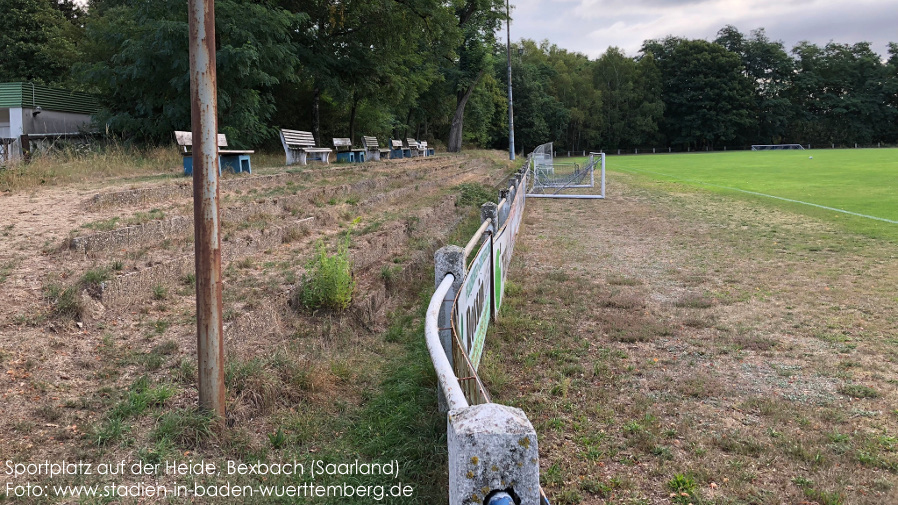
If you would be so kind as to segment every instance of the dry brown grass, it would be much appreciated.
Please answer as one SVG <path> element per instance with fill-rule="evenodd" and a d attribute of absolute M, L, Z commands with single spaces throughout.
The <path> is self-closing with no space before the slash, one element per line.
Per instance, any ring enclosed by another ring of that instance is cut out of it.
<path fill-rule="evenodd" d="M 640 181 L 627 175 L 611 174 L 616 193 L 606 201 L 583 204 L 592 218 L 570 212 L 570 202 L 530 201 L 519 247 L 528 252 L 513 259 L 509 274 L 516 289 L 505 298 L 502 316 L 487 341 L 486 374 L 508 378 L 494 400 L 518 405 L 528 413 L 539 434 L 543 483 L 554 503 L 615 504 L 668 504 L 673 483 L 695 482 L 691 503 L 776 505 L 787 503 L 833 505 L 898 503 L 898 379 L 893 287 L 898 281 L 898 264 L 893 244 L 846 234 L 827 223 L 731 198 Z M 547 277 L 546 271 L 566 272 L 568 279 Z M 588 261 L 581 251 L 594 251 Z"/>
<path fill-rule="evenodd" d="M 183 177 L 182 159 L 175 145 L 150 148 L 139 148 L 131 147 L 112 141 L 78 148 L 62 146 L 45 153 L 36 154 L 30 162 L 19 161 L 10 164 L 4 169 L 0 167 L 0 192 L 17 192 L 33 190 L 40 187 L 78 185 L 86 185 L 90 187 L 99 187 L 123 183 L 139 183 L 170 179 L 179 179 Z M 252 158 L 254 173 L 268 173 L 283 167 L 283 153 L 257 152 Z"/>
<path fill-rule="evenodd" d="M 362 458 L 396 458 L 403 465 L 402 478 L 416 486 L 416 499 L 441 498 L 445 488 L 441 440 L 446 421 L 437 414 L 433 380 L 420 338 L 419 293 L 435 244 L 444 241 L 469 208 L 457 209 L 446 196 L 458 183 L 473 182 L 493 186 L 508 173 L 509 166 L 472 157 L 442 157 L 350 166 L 283 167 L 265 167 L 266 156 L 253 157 L 254 174 L 232 176 L 222 195 L 225 227 L 233 236 L 223 241 L 223 316 L 228 357 L 228 430 L 220 436 L 208 435 L 209 419 L 197 413 L 196 362 L 195 277 L 176 267 L 193 253 L 192 230 L 180 226 L 158 236 L 138 235 L 87 255 L 64 246 L 74 236 L 105 234 L 142 212 L 164 222 L 191 215 L 190 194 L 180 190 L 189 181 L 180 177 L 180 158 L 163 150 L 144 159 L 128 159 L 125 153 L 42 165 L 40 158 L 8 178 L 18 192 L 3 197 L 6 212 L 0 220 L 0 291 L 6 301 L 0 308 L 0 360 L 4 373 L 0 442 L 4 457 L 15 461 L 100 460 L 158 461 L 195 459 L 257 461 L 327 458 L 342 462 Z M 365 234 L 352 234 L 350 253 L 359 266 L 353 271 L 358 302 L 345 314 L 311 314 L 288 307 L 291 290 L 301 276 L 318 239 L 336 243 L 356 220 Z M 88 271 L 108 268 L 107 284 L 146 274 L 146 282 L 133 284 L 124 298 L 109 297 L 112 287 L 83 289 L 74 294 L 83 305 L 77 321 L 56 316 L 43 288 L 76 286 Z M 109 199 L 102 205 L 92 205 L 98 192 L 129 193 L 145 190 L 152 196 L 135 204 Z M 303 192 L 312 187 L 339 201 L 318 210 Z M 90 171 L 90 163 L 106 163 L 111 170 Z M 112 172 L 119 155 L 130 164 Z M 384 269 L 388 267 L 393 284 L 385 288 Z M 150 165 L 174 163 L 161 173 Z M 256 177 L 265 171 L 278 172 L 277 177 Z M 168 397 L 143 398 L 162 390 Z M 176 477 L 161 477 L 160 482 L 171 485 Z M 52 177 L 40 185 L 40 174 Z M 345 185 L 359 183 L 350 193 Z M 259 483 L 254 477 L 240 483 Z"/>

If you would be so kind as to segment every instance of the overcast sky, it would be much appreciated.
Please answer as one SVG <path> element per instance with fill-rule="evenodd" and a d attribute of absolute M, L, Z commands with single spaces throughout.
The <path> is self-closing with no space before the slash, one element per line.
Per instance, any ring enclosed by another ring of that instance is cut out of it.
<path fill-rule="evenodd" d="M 805 40 L 822 46 L 831 41 L 848 44 L 866 41 L 872 43 L 872 50 L 887 58 L 887 42 L 898 42 L 898 0 L 594 0 L 513 0 L 511 37 L 514 42 L 523 38 L 539 41 L 546 39 L 562 48 L 583 53 L 592 58 L 599 57 L 609 46 L 617 46 L 630 56 L 635 56 L 644 40 L 660 38 L 671 35 L 693 39 L 713 40 L 718 30 L 729 23 L 747 36 L 751 30 L 764 27 L 770 40 L 783 42 L 788 53 L 796 43 Z"/>

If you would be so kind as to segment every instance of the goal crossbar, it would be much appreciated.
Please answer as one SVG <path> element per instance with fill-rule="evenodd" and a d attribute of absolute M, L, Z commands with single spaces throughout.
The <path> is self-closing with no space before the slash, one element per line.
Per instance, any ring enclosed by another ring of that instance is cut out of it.
<path fill-rule="evenodd" d="M 761 144 L 757 145 L 752 145 L 751 148 L 752 151 L 770 150 L 804 150 L 805 148 L 800 144 Z"/>

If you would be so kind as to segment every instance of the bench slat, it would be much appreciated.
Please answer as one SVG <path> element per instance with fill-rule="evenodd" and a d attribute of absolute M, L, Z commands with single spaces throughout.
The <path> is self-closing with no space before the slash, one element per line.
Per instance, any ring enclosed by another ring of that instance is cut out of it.
<path fill-rule="evenodd" d="M 174 131 L 176 139 L 179 146 L 183 148 L 181 152 L 189 152 L 188 148 L 192 147 L 192 132 L 188 131 Z M 218 143 L 218 147 L 227 147 L 228 143 L 227 142 L 226 135 L 220 133 L 217 135 Z"/>
<path fill-rule="evenodd" d="M 310 147 L 314 147 L 316 143 L 311 132 L 301 131 L 282 129 L 281 132 L 285 142 L 289 146 Z"/>
<path fill-rule="evenodd" d="M 280 133 L 287 159 L 287 164 L 299 163 L 305 165 L 310 157 L 321 161 L 328 164 L 330 156 L 333 152 L 333 149 L 324 147 L 315 147 L 316 143 L 314 138 L 311 132 L 285 129 L 281 129 Z"/>

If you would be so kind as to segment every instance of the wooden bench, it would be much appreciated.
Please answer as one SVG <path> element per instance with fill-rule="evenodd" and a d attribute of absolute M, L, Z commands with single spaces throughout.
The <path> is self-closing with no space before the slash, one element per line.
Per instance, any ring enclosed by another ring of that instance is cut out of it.
<path fill-rule="evenodd" d="M 384 159 L 383 156 L 389 157 L 392 149 L 386 148 L 381 148 L 376 137 L 370 136 L 362 136 L 362 145 L 365 151 L 366 158 L 370 160 L 377 161 Z"/>
<path fill-rule="evenodd" d="M 392 148 L 390 154 L 390 158 L 394 159 L 411 157 L 411 153 L 408 147 L 404 147 L 401 140 L 391 140 L 391 144 Z"/>
<path fill-rule="evenodd" d="M 255 153 L 253 150 L 234 150 L 220 149 L 228 146 L 227 140 L 225 134 L 218 134 L 219 174 L 221 173 L 223 166 L 231 170 L 235 173 L 239 173 L 245 171 L 251 174 L 251 166 L 250 155 Z M 192 175 L 192 169 L 193 165 L 192 158 L 192 132 L 186 131 L 174 131 L 175 135 L 183 161 L 184 171 L 184 175 Z"/>
<path fill-rule="evenodd" d="M 422 154 L 422 156 L 433 156 L 434 154 L 434 149 L 428 147 L 428 143 L 425 141 L 419 141 L 418 143 L 419 149 Z"/>
<path fill-rule="evenodd" d="M 419 145 L 417 140 L 411 138 L 407 138 L 406 141 L 407 145 L 410 150 L 410 154 L 412 157 L 423 156 L 420 150 Z"/>
<path fill-rule="evenodd" d="M 286 165 L 298 163 L 306 165 L 309 158 L 321 161 L 328 164 L 332 148 L 315 147 L 315 141 L 311 132 L 281 129 L 280 136 L 286 155 Z"/>
<path fill-rule="evenodd" d="M 350 138 L 333 138 L 333 143 L 335 147 L 337 162 L 365 162 L 365 149 L 352 148 L 352 143 Z M 342 147 L 345 150 L 341 150 Z"/>

